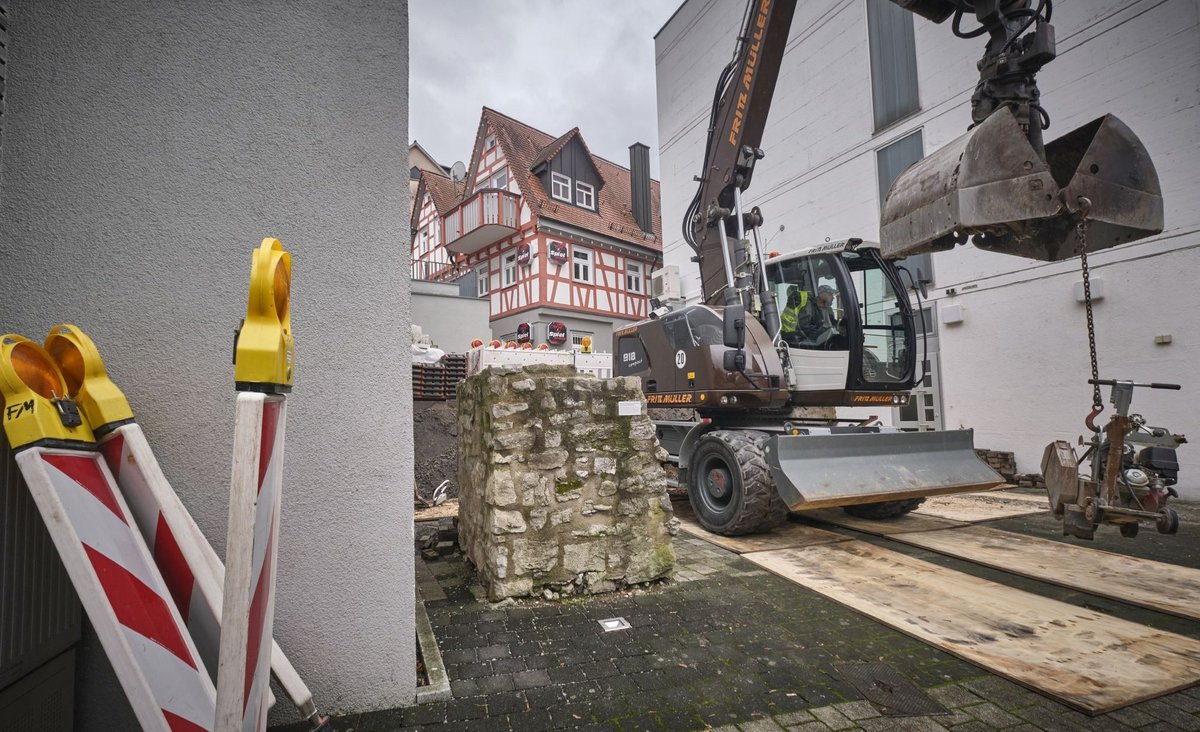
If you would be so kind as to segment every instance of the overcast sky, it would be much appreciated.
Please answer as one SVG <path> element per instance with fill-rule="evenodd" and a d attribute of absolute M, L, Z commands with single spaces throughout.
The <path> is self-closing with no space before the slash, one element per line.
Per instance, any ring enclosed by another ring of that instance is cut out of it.
<path fill-rule="evenodd" d="M 482 106 L 488 106 L 556 137 L 577 125 L 592 152 L 627 167 L 629 145 L 640 141 L 651 147 L 652 175 L 658 175 L 654 53 L 653 36 L 677 8 L 682 0 L 410 0 L 410 135 L 443 165 L 470 158 Z"/>

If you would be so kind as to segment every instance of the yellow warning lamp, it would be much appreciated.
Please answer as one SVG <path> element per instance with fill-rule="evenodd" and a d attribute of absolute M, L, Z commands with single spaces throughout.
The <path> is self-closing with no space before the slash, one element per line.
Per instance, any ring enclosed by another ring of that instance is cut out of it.
<path fill-rule="evenodd" d="M 285 251 L 279 239 L 265 238 L 253 253 L 247 313 L 235 337 L 234 369 L 236 388 L 241 391 L 255 391 L 271 393 L 285 393 L 291 391 L 293 380 L 294 346 L 290 323 L 291 256 Z"/>
<path fill-rule="evenodd" d="M 18 335 L 10 334 L 0 337 L 0 393 L 3 403 L 2 419 L 9 444 L 14 450 L 34 445 L 78 447 L 82 445 L 93 446 L 94 436 L 89 426 L 81 417 L 74 401 L 68 396 L 65 378 L 49 355 L 41 346 Z"/>
<path fill-rule="evenodd" d="M 590 336 L 584 336 L 581 340 L 581 353 L 592 353 L 592 340 Z"/>
<path fill-rule="evenodd" d="M 45 341 L 45 349 L 64 377 L 67 393 L 77 404 L 96 434 L 101 435 L 133 420 L 134 415 L 124 394 L 109 378 L 103 361 L 93 341 L 75 325 L 61 324 L 52 328 Z"/>

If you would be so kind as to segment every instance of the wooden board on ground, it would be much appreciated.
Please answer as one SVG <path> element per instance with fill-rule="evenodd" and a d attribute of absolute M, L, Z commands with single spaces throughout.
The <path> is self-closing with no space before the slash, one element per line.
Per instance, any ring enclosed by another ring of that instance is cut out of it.
<path fill-rule="evenodd" d="M 1200 642 L 974 577 L 860 541 L 845 542 L 748 554 L 744 557 L 775 573 L 891 627 L 1088 714 L 1100 714 L 1200 683 Z"/>
<path fill-rule="evenodd" d="M 688 533 L 715 545 L 740 554 L 792 547 L 807 546 L 849 540 L 849 537 L 802 523 L 788 522 L 766 533 L 754 534 L 732 537 L 715 534 L 704 529 L 697 520 L 688 502 L 675 502 L 673 507 L 682 529 Z"/>
<path fill-rule="evenodd" d="M 414 521 L 417 522 L 433 520 L 450 517 L 457 517 L 459 508 L 459 501 L 456 499 L 450 499 L 437 506 L 417 508 L 414 509 Z"/>
<path fill-rule="evenodd" d="M 1026 494 L 1009 491 L 989 491 L 985 492 L 930 497 L 912 513 L 965 522 L 976 522 L 1049 512 L 1049 504 L 1045 495 Z"/>
<path fill-rule="evenodd" d="M 855 517 L 838 508 L 799 512 L 797 515 L 805 519 L 847 528 L 878 536 L 888 536 L 892 534 L 936 530 L 958 527 L 968 525 L 962 522 L 912 514 L 912 513 L 888 519 L 867 519 Z"/>
<path fill-rule="evenodd" d="M 891 539 L 1035 579 L 1175 615 L 1200 620 L 1200 570 L 1118 554 L 1097 549 L 1027 536 L 985 527 L 969 526 L 952 530 L 891 535 Z"/>

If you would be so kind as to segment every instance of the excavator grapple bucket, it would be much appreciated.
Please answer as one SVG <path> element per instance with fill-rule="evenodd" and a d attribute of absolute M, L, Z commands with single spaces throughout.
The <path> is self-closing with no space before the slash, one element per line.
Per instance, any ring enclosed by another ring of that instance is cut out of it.
<path fill-rule="evenodd" d="M 888 259 L 947 249 L 970 238 L 981 249 L 1047 261 L 1059 261 L 1079 254 L 1076 225 L 1085 213 L 1089 221 L 1088 250 L 1096 251 L 1156 234 L 1163 229 L 1162 200 L 1156 171 L 1142 143 L 1125 124 L 1111 114 L 1093 121 L 1046 145 L 1045 161 L 1039 156 L 1009 110 L 1003 108 L 963 135 L 905 170 L 894 182 L 884 202 L 880 233 L 882 255 Z"/>
<path fill-rule="evenodd" d="M 974 450 L 972 430 L 935 432 L 906 432 L 779 436 L 771 440 L 767 448 L 767 462 L 779 495 L 792 511 L 915 498 L 924 496 L 985 490 L 1002 483 L 1004 479 L 978 458 Z"/>

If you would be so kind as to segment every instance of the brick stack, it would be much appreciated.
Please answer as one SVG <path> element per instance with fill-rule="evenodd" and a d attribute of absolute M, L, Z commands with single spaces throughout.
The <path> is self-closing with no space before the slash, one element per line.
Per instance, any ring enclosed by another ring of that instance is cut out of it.
<path fill-rule="evenodd" d="M 1034 488 L 1042 490 L 1046 490 L 1046 484 L 1044 476 L 1038 473 L 1033 473 L 1029 474 L 1016 474 L 1011 481 L 1021 488 Z"/>
<path fill-rule="evenodd" d="M 999 473 L 1008 483 L 1016 483 L 1017 477 L 1015 455 L 1011 452 L 986 450 L 987 449 L 977 449 L 976 452 L 979 458 L 985 462 L 994 470 Z"/>
<path fill-rule="evenodd" d="M 466 378 L 467 366 L 467 356 L 463 354 L 447 354 L 439 365 L 412 364 L 413 400 L 434 401 L 443 401 L 453 399 L 458 384 Z"/>

